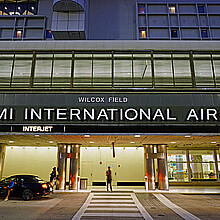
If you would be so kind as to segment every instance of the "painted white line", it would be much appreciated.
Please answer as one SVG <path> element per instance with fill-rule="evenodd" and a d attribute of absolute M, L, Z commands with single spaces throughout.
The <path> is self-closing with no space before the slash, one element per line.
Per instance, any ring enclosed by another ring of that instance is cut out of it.
<path fill-rule="evenodd" d="M 199 218 L 187 211 L 173 203 L 171 201 L 161 194 L 153 194 L 157 199 L 165 205 L 172 210 L 177 214 L 183 218 L 183 219 L 188 220 L 200 220 L 200 218 Z"/>
<path fill-rule="evenodd" d="M 83 205 L 73 217 L 72 220 L 80 220 L 83 214 L 89 205 L 89 204 L 92 199 L 93 194 L 91 193 L 88 197 L 84 204 Z"/>
<path fill-rule="evenodd" d="M 131 196 L 112 196 L 108 195 L 110 196 L 93 196 L 93 199 L 98 199 L 96 198 L 100 199 L 98 198 L 102 199 L 100 198 L 105 199 L 110 199 L 108 198 L 113 199 L 124 199 L 131 198 Z"/>
<path fill-rule="evenodd" d="M 106 211 L 104 210 L 109 211 L 139 211 L 138 208 L 122 208 L 124 207 L 117 208 L 113 207 L 115 208 L 107 208 L 103 207 L 105 208 L 101 208 L 91 207 L 92 208 L 88 207 L 86 210 L 87 211 L 88 210 L 92 211 L 90 210 L 95 211 L 95 210 L 100 211 Z"/>
<path fill-rule="evenodd" d="M 135 203 L 141 213 L 143 218 L 146 220 L 153 220 L 153 219 L 147 211 L 146 211 L 137 198 L 135 194 L 131 194 L 131 196 Z"/>
<path fill-rule="evenodd" d="M 95 196 L 102 195 L 109 196 L 110 194 L 110 196 L 114 195 L 119 196 L 129 196 L 132 194 L 128 193 L 114 193 L 110 192 L 112 193 L 108 192 L 110 193 L 94 193 Z"/>
<path fill-rule="evenodd" d="M 114 203 L 118 202 L 125 203 L 131 203 L 134 201 L 132 199 L 126 200 L 122 200 L 124 199 L 120 200 L 116 199 L 118 200 L 111 200 L 105 199 L 107 200 L 93 200 L 90 202 L 95 203 L 93 202 L 98 203 L 104 203 L 102 202 L 109 203 Z"/>
<path fill-rule="evenodd" d="M 91 204 L 90 202 L 89 207 L 92 206 L 96 207 L 97 206 L 109 206 L 107 207 L 113 206 L 111 207 L 117 206 L 121 206 L 119 207 L 123 206 L 121 207 L 125 206 L 130 207 L 136 207 L 136 205 L 134 204 Z"/>
<path fill-rule="evenodd" d="M 92 217 L 126 217 L 124 218 L 128 217 L 126 218 L 131 217 L 141 217 L 143 216 L 139 213 L 85 213 L 84 212 L 83 217 L 89 217 L 87 216 Z"/>

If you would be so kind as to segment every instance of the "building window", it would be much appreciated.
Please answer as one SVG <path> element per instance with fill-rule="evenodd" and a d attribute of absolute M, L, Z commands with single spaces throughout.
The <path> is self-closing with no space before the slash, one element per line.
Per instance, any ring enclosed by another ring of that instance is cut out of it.
<path fill-rule="evenodd" d="M 48 39 L 52 39 L 53 37 L 51 30 L 46 30 L 46 38 Z"/>
<path fill-rule="evenodd" d="M 205 9 L 205 5 L 198 5 L 198 13 L 205 13 L 206 12 Z"/>
<path fill-rule="evenodd" d="M 201 37 L 204 38 L 208 38 L 208 30 L 206 29 L 202 29 L 201 32 Z"/>
<path fill-rule="evenodd" d="M 179 37 L 178 34 L 178 30 L 177 29 L 173 29 L 172 31 L 171 29 L 171 38 L 178 38 Z"/>
<path fill-rule="evenodd" d="M 146 29 L 142 29 L 144 28 L 140 29 L 139 30 L 139 38 L 143 38 L 141 39 L 146 38 L 147 34 L 146 33 Z"/>
<path fill-rule="evenodd" d="M 145 8 L 145 4 L 138 4 L 138 14 L 145 14 L 146 12 Z"/>
<path fill-rule="evenodd" d="M 15 38 L 20 39 L 22 38 L 23 34 L 23 30 L 16 30 L 15 34 Z"/>
<path fill-rule="evenodd" d="M 13 1 L 2 0 L 0 6 L 0 15 L 36 15 L 37 13 L 38 2 L 37 0 L 33 0 Z"/>
<path fill-rule="evenodd" d="M 177 5 L 169 5 L 169 13 L 173 14 L 177 13 L 176 6 Z"/>

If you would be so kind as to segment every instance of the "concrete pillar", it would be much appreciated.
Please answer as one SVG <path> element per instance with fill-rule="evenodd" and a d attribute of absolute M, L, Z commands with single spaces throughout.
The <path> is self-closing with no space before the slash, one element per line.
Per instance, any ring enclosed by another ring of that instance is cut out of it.
<path fill-rule="evenodd" d="M 145 145 L 144 148 L 145 159 L 146 165 L 146 175 L 148 179 L 148 189 L 151 190 L 155 190 L 155 179 L 154 162 L 154 158 L 152 156 L 154 152 L 154 146 L 152 145 Z"/>
<path fill-rule="evenodd" d="M 159 189 L 162 190 L 169 190 L 168 172 L 167 163 L 167 146 L 165 145 L 157 145 L 157 153 L 158 155 L 161 154 L 161 156 L 158 156 L 158 163 L 159 179 Z"/>
<path fill-rule="evenodd" d="M 69 156 L 70 160 L 70 168 L 69 185 L 69 189 L 72 190 L 76 190 L 78 189 L 80 173 L 80 144 L 72 144 L 71 147 Z"/>
<path fill-rule="evenodd" d="M 1 180 L 3 172 L 4 162 L 6 150 L 6 145 L 1 143 L 0 144 L 0 180 Z"/>
<path fill-rule="evenodd" d="M 59 144 L 58 147 L 58 161 L 59 175 L 58 173 L 59 177 L 59 185 L 58 189 L 62 190 L 66 189 L 66 165 L 67 149 L 67 145 L 65 144 Z"/>

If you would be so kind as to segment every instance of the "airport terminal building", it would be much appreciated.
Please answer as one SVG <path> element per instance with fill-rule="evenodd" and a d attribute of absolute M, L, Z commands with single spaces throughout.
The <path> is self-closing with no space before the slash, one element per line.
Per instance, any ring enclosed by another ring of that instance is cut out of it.
<path fill-rule="evenodd" d="M 106 177 L 105 172 L 108 166 L 112 168 L 113 185 L 119 187 L 145 186 L 145 175 L 148 180 L 148 186 L 152 191 L 156 188 L 168 190 L 170 185 L 220 185 L 220 22 L 220 0 L 179 0 L 175 1 L 165 0 L 19 0 L 0 0 L 0 179 L 15 174 L 35 174 L 45 179 L 49 179 L 49 174 L 54 166 L 59 167 L 59 189 L 77 189 L 79 179 L 88 179 L 88 185 L 92 187 L 105 186 Z"/>

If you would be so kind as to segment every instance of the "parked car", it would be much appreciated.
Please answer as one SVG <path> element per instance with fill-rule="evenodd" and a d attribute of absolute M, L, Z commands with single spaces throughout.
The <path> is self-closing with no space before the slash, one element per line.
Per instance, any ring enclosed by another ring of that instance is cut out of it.
<path fill-rule="evenodd" d="M 17 196 L 22 198 L 26 201 L 30 200 L 34 197 L 47 195 L 51 193 L 52 188 L 49 182 L 43 180 L 37 176 L 33 175 L 14 175 L 0 181 L 0 195 L 2 196 L 6 196 L 7 192 L 7 188 L 9 180 L 11 180 L 15 182 L 15 184 L 12 191 L 11 190 L 10 196 Z"/>

